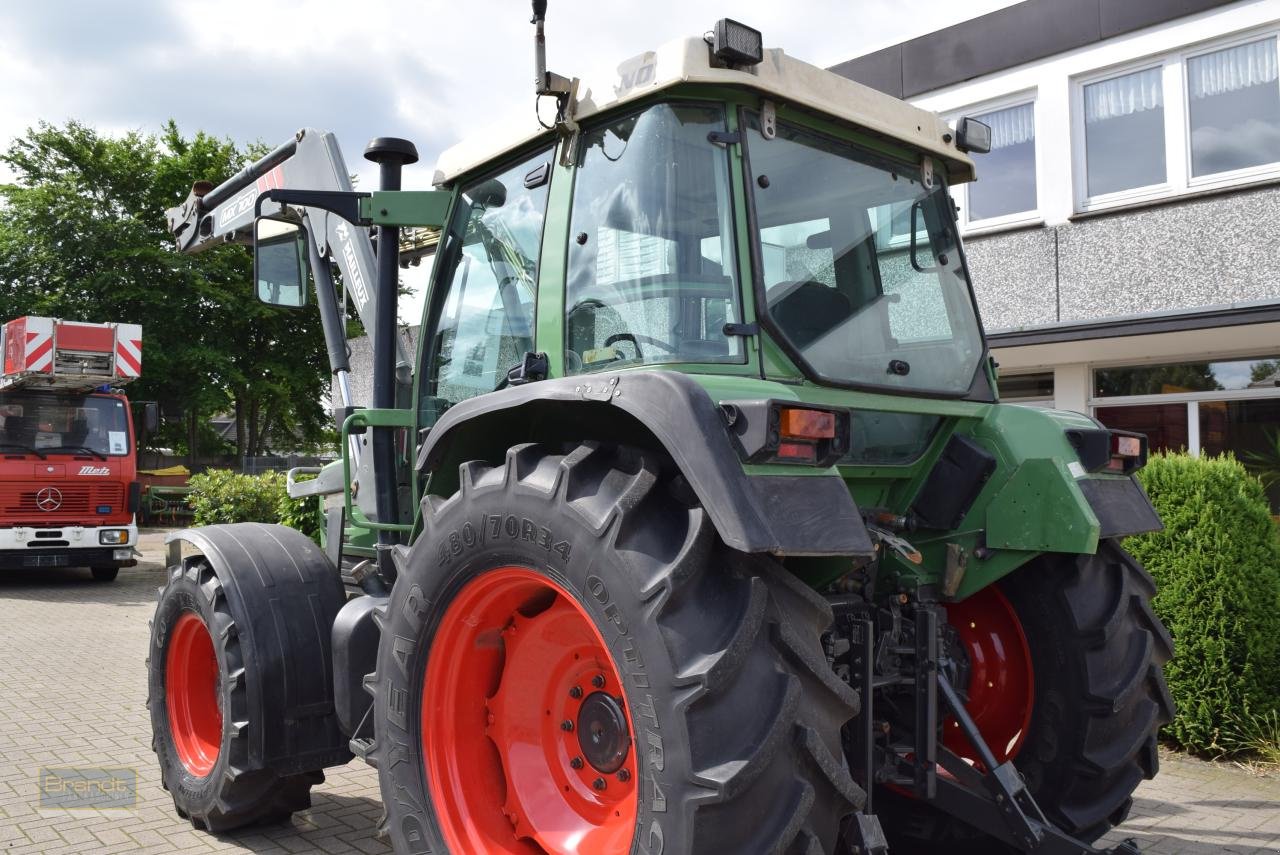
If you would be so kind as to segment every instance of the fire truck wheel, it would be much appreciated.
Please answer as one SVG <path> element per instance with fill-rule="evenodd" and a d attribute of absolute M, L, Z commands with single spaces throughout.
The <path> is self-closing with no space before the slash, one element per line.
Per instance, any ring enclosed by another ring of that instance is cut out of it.
<path fill-rule="evenodd" d="M 389 604 L 379 610 L 382 636 L 376 672 L 366 682 L 374 695 L 375 744 L 369 756 L 378 768 L 389 834 L 398 853 L 597 855 L 775 852 L 826 855 L 836 851 L 839 821 L 864 800 L 841 759 L 840 727 L 858 711 L 858 695 L 832 673 L 819 638 L 833 618 L 829 605 L 771 559 L 732 552 L 719 543 L 706 511 L 689 500 L 649 453 L 587 443 L 563 449 L 531 445 L 513 447 L 500 467 L 477 462 L 462 465 L 459 491 L 446 501 L 429 495 L 423 502 L 423 533 L 405 555 Z"/>
<path fill-rule="evenodd" d="M 103 582 L 108 582 L 113 581 L 118 577 L 119 571 L 119 567 L 109 566 L 98 566 L 90 568 L 94 581 Z"/>
<path fill-rule="evenodd" d="M 245 663 L 234 615 L 230 611 L 217 574 L 205 561 L 170 569 L 151 626 L 151 646 L 147 663 L 149 683 L 148 703 L 153 729 L 152 746 L 160 766 L 163 786 L 172 794 L 176 811 L 196 828 L 218 833 L 250 824 L 281 820 L 310 806 L 310 788 L 325 779 L 321 771 L 282 776 L 269 769 L 247 769 L 250 717 L 245 678 Z"/>

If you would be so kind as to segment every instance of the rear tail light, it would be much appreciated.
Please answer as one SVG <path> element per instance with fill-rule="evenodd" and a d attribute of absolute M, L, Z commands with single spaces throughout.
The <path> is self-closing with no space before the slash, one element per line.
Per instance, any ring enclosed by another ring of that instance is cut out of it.
<path fill-rule="evenodd" d="M 745 401 L 722 401 L 719 406 L 727 427 L 744 462 L 755 464 L 777 463 L 825 467 L 833 465 L 851 448 L 851 415 L 848 410 L 830 409 L 766 399 Z"/>
<path fill-rule="evenodd" d="M 1130 474 L 1145 465 L 1147 457 L 1147 438 L 1143 435 L 1112 431 L 1110 435 L 1110 457 L 1104 471 L 1120 474 Z"/>
<path fill-rule="evenodd" d="M 1101 427 L 1088 429 L 1073 428 L 1066 431 L 1066 435 L 1076 451 L 1081 464 L 1087 472 L 1103 472 L 1115 474 L 1130 474 L 1145 465 L 1147 458 L 1147 440 L 1144 435 L 1130 432 L 1110 430 Z"/>
<path fill-rule="evenodd" d="M 779 430 L 781 438 L 785 440 L 815 441 L 834 438 L 836 434 L 836 413 L 827 411 L 782 406 L 779 410 Z"/>

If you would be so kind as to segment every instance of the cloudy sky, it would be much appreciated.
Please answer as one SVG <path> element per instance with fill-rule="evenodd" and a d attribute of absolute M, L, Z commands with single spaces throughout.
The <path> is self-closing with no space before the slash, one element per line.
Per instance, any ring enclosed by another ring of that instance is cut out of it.
<path fill-rule="evenodd" d="M 417 143 L 423 163 L 406 171 L 405 187 L 427 187 L 436 154 L 465 135 L 533 108 L 531 6 L 523 0 L 329 2 L 324 0 L 224 0 L 191 4 L 152 0 L 47 0 L 5 4 L 0 23 L 0 145 L 42 120 L 57 124 L 75 118 L 108 132 L 155 131 L 170 117 L 187 133 L 200 130 L 239 141 L 282 142 L 302 126 L 336 131 L 351 171 L 361 173 L 366 188 L 375 182 L 360 155 L 370 136 L 403 136 Z M 1014 0 L 742 0 L 714 3 L 691 0 L 647 0 L 641 4 L 585 0 L 551 0 L 547 24 L 549 68 L 568 76 L 622 60 L 672 38 L 704 33 L 720 17 L 729 16 L 762 30 L 766 45 L 823 66 L 1011 4 Z"/>

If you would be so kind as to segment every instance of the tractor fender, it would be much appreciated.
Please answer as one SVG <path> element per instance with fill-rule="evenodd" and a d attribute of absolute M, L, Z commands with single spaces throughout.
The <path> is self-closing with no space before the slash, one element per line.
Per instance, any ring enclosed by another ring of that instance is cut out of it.
<path fill-rule="evenodd" d="M 730 436 L 723 413 L 702 386 L 682 372 L 645 370 L 543 380 L 468 399 L 449 408 L 434 426 L 419 450 L 417 471 L 432 474 L 428 492 L 446 495 L 456 489 L 457 466 L 469 459 L 502 460 L 508 447 L 522 442 L 608 440 L 662 449 L 686 480 L 726 545 L 742 552 L 798 556 L 845 556 L 867 562 L 875 553 L 860 514 L 844 481 L 837 474 L 748 475 Z"/>
<path fill-rule="evenodd" d="M 216 574 L 239 635 L 249 709 L 249 769 L 271 768 L 284 775 L 347 763 L 352 756 L 336 715 L 332 682 L 331 627 L 345 600 L 340 575 L 314 541 L 292 528 L 273 524 L 240 523 L 213 525 L 178 531 L 166 537 L 169 568 L 206 561 Z"/>

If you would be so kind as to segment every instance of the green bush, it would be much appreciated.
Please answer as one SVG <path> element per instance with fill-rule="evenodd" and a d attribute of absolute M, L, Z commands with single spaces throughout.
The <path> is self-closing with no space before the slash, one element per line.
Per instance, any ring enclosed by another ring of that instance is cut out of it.
<path fill-rule="evenodd" d="M 1200 752 L 1221 752 L 1233 748 L 1222 734 L 1243 717 L 1272 715 L 1280 706 L 1280 540 L 1261 484 L 1232 456 L 1194 458 L 1184 454 L 1157 454 L 1138 475 L 1164 521 L 1165 531 L 1129 538 L 1124 545 L 1152 574 L 1159 588 L 1153 606 L 1175 638 L 1175 655 L 1165 671 L 1177 709 L 1176 719 L 1162 733 L 1183 747 Z"/>
<path fill-rule="evenodd" d="M 293 500 L 286 493 L 286 475 L 271 471 L 255 476 L 215 469 L 191 477 L 189 502 L 194 511 L 194 524 L 199 525 L 242 522 L 277 523 L 290 526 L 313 538 L 318 540 L 317 496 Z"/>

